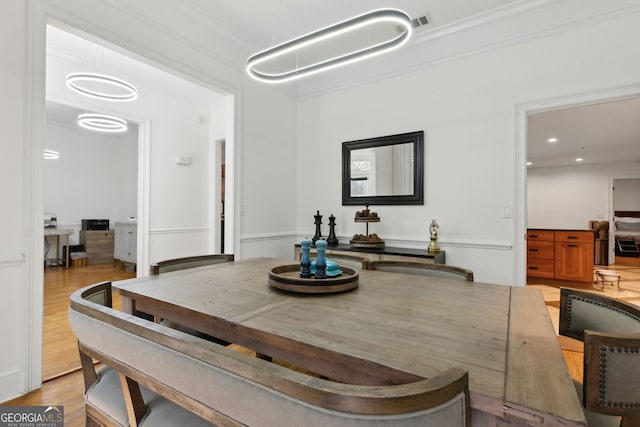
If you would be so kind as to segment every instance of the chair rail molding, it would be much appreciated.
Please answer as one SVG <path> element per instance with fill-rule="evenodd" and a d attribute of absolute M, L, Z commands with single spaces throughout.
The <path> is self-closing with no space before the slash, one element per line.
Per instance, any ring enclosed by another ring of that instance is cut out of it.
<path fill-rule="evenodd" d="M 276 240 L 285 239 L 297 238 L 301 235 L 299 233 L 287 232 L 277 232 L 273 233 L 249 234 L 242 235 L 239 242 L 244 243 L 262 241 Z"/>
<path fill-rule="evenodd" d="M 152 235 L 180 234 L 191 233 L 206 233 L 210 232 L 210 227 L 177 227 L 175 228 L 163 228 L 149 229 L 149 234 Z"/>
<path fill-rule="evenodd" d="M 20 254 L 20 256 L 15 258 L 0 258 L 0 268 L 9 268 L 23 265 L 25 262 L 25 256 L 24 254 Z"/>

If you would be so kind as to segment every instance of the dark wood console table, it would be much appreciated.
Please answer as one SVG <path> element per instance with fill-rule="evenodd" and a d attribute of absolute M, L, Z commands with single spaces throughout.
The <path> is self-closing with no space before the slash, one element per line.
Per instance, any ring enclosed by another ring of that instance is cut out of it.
<path fill-rule="evenodd" d="M 363 256 L 367 258 L 371 261 L 384 260 L 418 261 L 425 262 L 430 262 L 438 264 L 445 264 L 445 251 L 441 251 L 436 254 L 429 253 L 426 249 L 417 249 L 393 247 L 377 248 L 370 248 L 352 247 L 347 244 L 340 244 L 337 246 L 327 246 L 326 253 L 329 258 L 332 253 L 339 254 L 347 254 Z M 294 249 L 294 259 L 299 260 L 301 256 L 301 244 L 295 244 Z M 311 251 L 315 250 L 313 246 Z"/>

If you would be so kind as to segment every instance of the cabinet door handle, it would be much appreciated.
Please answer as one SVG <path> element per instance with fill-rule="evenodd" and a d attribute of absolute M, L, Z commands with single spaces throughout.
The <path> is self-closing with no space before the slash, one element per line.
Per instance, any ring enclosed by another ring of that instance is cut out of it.
<path fill-rule="evenodd" d="M 532 266 L 531 267 L 530 265 L 529 270 L 538 270 L 538 267 Z"/>
<path fill-rule="evenodd" d="M 579 247 L 579 245 L 577 244 L 569 244 L 566 246 L 571 247 Z"/>
<path fill-rule="evenodd" d="M 538 238 L 539 236 L 540 235 L 536 235 L 530 234 L 529 237 L 534 238 Z"/>
<path fill-rule="evenodd" d="M 577 239 L 580 237 L 576 236 L 567 236 L 568 239 Z"/>
<path fill-rule="evenodd" d="M 538 249 L 534 248 L 529 249 L 530 252 L 538 252 Z"/>

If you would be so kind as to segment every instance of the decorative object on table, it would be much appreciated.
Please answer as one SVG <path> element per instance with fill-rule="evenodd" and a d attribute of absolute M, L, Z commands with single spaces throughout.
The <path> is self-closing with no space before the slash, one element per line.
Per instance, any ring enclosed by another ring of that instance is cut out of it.
<path fill-rule="evenodd" d="M 322 219 L 322 215 L 319 214 L 319 210 L 318 210 L 316 215 L 314 215 L 315 222 L 314 223 L 316 227 L 315 234 L 312 240 L 313 244 L 315 244 L 317 240 L 321 238 L 322 237 L 321 230 Z"/>
<path fill-rule="evenodd" d="M 433 219 L 430 225 L 430 244 L 428 248 L 428 252 L 431 253 L 439 253 L 440 249 L 437 241 L 438 237 L 438 230 L 439 226 L 436 221 L 437 220 Z"/>
<path fill-rule="evenodd" d="M 380 218 L 376 212 L 371 212 L 369 209 L 369 203 L 367 202 L 364 209 L 361 211 L 357 211 L 354 219 L 355 223 L 362 222 L 366 224 L 366 234 L 355 234 L 350 242 L 350 246 L 356 247 L 384 248 L 385 242 L 376 233 L 369 234 L 369 223 L 374 222 L 380 222 Z"/>
<path fill-rule="evenodd" d="M 315 279 L 326 279 L 327 275 L 326 274 L 326 263 L 325 254 L 327 243 L 325 240 L 318 240 L 315 242 L 317 250 L 317 258 L 315 262 Z"/>
<path fill-rule="evenodd" d="M 306 238 L 301 241 L 302 253 L 300 267 L 300 278 L 311 278 L 311 268 L 310 253 L 310 249 L 312 242 L 310 239 Z"/>
<path fill-rule="evenodd" d="M 336 236 L 335 231 L 335 217 L 332 213 L 329 218 L 329 235 L 326 241 L 328 246 L 336 246 L 340 243 Z"/>
<path fill-rule="evenodd" d="M 338 263 L 329 259 L 325 257 L 325 262 L 326 266 L 325 271 L 326 277 L 335 277 L 343 273 Z M 311 275 L 314 276 L 316 275 L 316 261 L 312 261 L 310 267 Z"/>
<path fill-rule="evenodd" d="M 335 277 L 328 277 L 324 279 L 308 278 L 299 278 L 300 268 L 300 264 L 292 264 L 290 265 L 284 265 L 273 268 L 268 275 L 268 281 L 270 286 L 281 290 L 298 293 L 318 294 L 335 293 L 348 291 L 359 287 L 359 274 L 357 270 L 347 267 L 342 267 L 342 274 Z"/>

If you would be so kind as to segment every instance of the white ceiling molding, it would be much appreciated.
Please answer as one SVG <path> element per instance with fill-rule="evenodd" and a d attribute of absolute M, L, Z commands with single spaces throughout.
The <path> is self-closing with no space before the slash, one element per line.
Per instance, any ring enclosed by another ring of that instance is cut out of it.
<path fill-rule="evenodd" d="M 483 25 L 468 23 L 456 31 L 445 27 L 446 35 L 438 35 L 438 27 L 431 30 L 425 30 L 428 35 L 424 36 L 414 33 L 413 40 L 399 50 L 388 54 L 383 60 L 375 59 L 375 65 L 354 64 L 346 69 L 337 70 L 323 77 L 322 81 L 311 79 L 300 81 L 297 85 L 297 96 L 300 101 L 344 89 L 388 78 L 440 63 L 478 54 L 503 47 L 593 24 L 631 13 L 640 13 L 640 3 L 636 0 L 626 0 L 618 2 L 604 2 L 597 0 L 567 0 L 563 1 L 535 0 L 536 7 L 528 7 L 518 4 L 512 14 L 502 9 L 498 12 L 501 16 L 491 20 L 486 16 L 482 17 Z"/>

